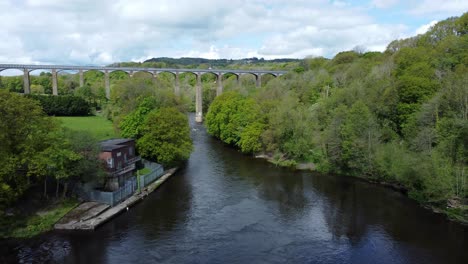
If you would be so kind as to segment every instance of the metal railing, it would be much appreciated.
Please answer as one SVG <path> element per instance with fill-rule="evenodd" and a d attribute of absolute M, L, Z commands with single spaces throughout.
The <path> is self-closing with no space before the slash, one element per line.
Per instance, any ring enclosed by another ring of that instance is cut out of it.
<path fill-rule="evenodd" d="M 135 163 L 140 160 L 141 160 L 141 156 L 137 156 L 133 158 L 127 160 L 124 167 L 115 171 L 109 173 L 108 177 L 114 177 L 131 171 L 135 169 L 136 168 Z"/>
<path fill-rule="evenodd" d="M 152 166 L 150 167 L 151 171 L 150 173 L 143 175 L 138 176 L 139 178 L 140 189 L 141 188 L 143 188 L 147 186 L 153 182 L 161 177 L 164 173 L 164 169 L 162 165 L 156 163 L 152 163 Z M 147 168 L 146 164 L 145 162 L 145 165 Z"/>
<path fill-rule="evenodd" d="M 137 189 L 137 181 L 135 176 L 125 181 L 125 185 L 121 187 L 117 190 L 113 192 L 106 192 L 97 190 L 93 190 L 87 193 L 88 198 L 89 200 L 109 204 L 111 207 L 117 204 L 131 196 Z"/>

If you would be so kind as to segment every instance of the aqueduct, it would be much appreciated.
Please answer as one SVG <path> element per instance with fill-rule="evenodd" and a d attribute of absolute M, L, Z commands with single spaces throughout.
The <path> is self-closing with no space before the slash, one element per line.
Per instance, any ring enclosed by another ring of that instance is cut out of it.
<path fill-rule="evenodd" d="M 122 71 L 128 73 L 131 78 L 135 72 L 145 72 L 149 73 L 156 79 L 159 73 L 167 72 L 173 74 L 175 79 L 174 86 L 174 91 L 176 95 L 180 95 L 179 78 L 179 73 L 191 73 L 195 75 L 197 80 L 196 85 L 196 122 L 202 122 L 202 94 L 201 75 L 207 73 L 213 73 L 216 77 L 217 86 L 216 95 L 223 93 L 223 87 L 222 78 L 224 74 L 235 74 L 238 83 L 240 75 L 250 74 L 255 77 L 257 87 L 261 87 L 261 77 L 264 75 L 271 75 L 275 77 L 285 74 L 286 71 L 251 70 L 194 69 L 155 68 L 125 67 L 111 67 L 89 66 L 52 65 L 36 65 L 14 64 L 0 64 L 0 71 L 11 69 L 23 70 L 23 78 L 24 94 L 30 94 L 30 80 L 29 76 L 31 71 L 38 70 L 50 70 L 52 74 L 52 95 L 58 95 L 58 89 L 57 74 L 61 71 L 74 71 L 79 73 L 79 87 L 84 86 L 84 72 L 91 70 L 99 71 L 104 73 L 104 78 L 106 97 L 109 98 L 110 94 L 110 81 L 109 74 L 114 71 Z"/>

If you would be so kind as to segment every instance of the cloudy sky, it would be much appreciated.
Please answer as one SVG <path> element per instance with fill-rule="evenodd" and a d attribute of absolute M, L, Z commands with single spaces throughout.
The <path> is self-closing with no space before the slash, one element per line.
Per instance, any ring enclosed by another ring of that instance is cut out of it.
<path fill-rule="evenodd" d="M 426 31 L 431 24 L 451 16 L 459 16 L 468 10 L 468 0 L 364 0 L 360 1 L 334 0 L 190 0 L 0 0 L 0 37 L 0 63 L 12 63 L 102 65 L 120 61 L 141 61 L 154 57 L 181 57 L 230 58 L 261 57 L 266 59 L 277 58 L 303 58 L 307 56 L 318 56 L 333 57 L 337 52 L 362 46 L 369 50 L 383 51 L 391 40 L 412 36 Z"/>

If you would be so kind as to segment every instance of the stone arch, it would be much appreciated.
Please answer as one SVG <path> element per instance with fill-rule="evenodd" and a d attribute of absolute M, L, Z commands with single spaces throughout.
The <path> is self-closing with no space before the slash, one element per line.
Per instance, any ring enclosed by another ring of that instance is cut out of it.
<path fill-rule="evenodd" d="M 223 76 L 221 77 L 228 76 L 236 76 L 236 78 L 239 78 L 240 74 L 233 72 L 225 72 L 221 74 Z"/>
<path fill-rule="evenodd" d="M 279 76 L 275 73 L 270 72 L 266 72 L 266 73 L 259 74 L 262 76 L 270 75 L 271 76 L 275 77 L 275 78 Z"/>
<path fill-rule="evenodd" d="M 156 71 L 156 74 L 164 73 L 168 73 L 173 75 L 175 79 L 177 73 L 175 71 L 165 70 L 158 71 L 160 70 Z"/>
<path fill-rule="evenodd" d="M 71 72 L 69 73 L 73 72 L 75 74 L 79 72 L 79 70 L 75 69 L 56 69 L 57 74 L 58 73 L 63 72 Z"/>
<path fill-rule="evenodd" d="M 128 70 L 118 69 L 114 69 L 116 70 L 109 70 L 109 73 L 118 72 L 123 72 L 127 74 L 128 76 L 130 74 Z"/>
<path fill-rule="evenodd" d="M 209 71 L 211 72 L 200 72 L 198 73 L 202 79 L 203 81 L 203 76 L 208 74 L 214 76 L 215 78 L 215 83 L 219 77 L 223 75 L 221 74 L 220 74 L 213 72 Z"/>
<path fill-rule="evenodd" d="M 105 70 L 97 69 L 82 69 L 83 73 L 90 72 L 91 71 L 95 71 L 100 72 L 104 74 L 105 74 Z M 109 72 L 111 72 L 110 70 Z"/>
<path fill-rule="evenodd" d="M 130 78 L 130 73 L 126 70 L 120 69 L 116 69 L 114 70 L 110 70 L 108 71 L 109 77 L 109 86 L 111 81 L 115 81 L 124 80 Z"/>
<path fill-rule="evenodd" d="M 15 80 L 16 85 L 13 87 L 8 87 L 13 91 L 21 93 L 29 93 L 29 71 L 27 71 L 27 77 L 28 75 L 27 82 L 28 87 L 25 87 L 25 73 L 24 68 L 12 68 L 8 67 L 10 68 L 0 68 L 0 74 L 4 77 L 14 78 L 18 78 L 19 82 L 18 84 Z"/>
<path fill-rule="evenodd" d="M 276 73 L 266 72 L 268 73 L 263 73 L 259 75 L 262 76 L 258 78 L 261 78 L 261 84 L 266 84 L 278 76 Z"/>
<path fill-rule="evenodd" d="M 256 85 L 256 82 L 257 84 L 259 78 L 261 78 L 259 74 L 251 72 L 241 72 L 243 73 L 239 73 L 238 82 L 239 85 L 243 83 L 247 83 Z"/>
<path fill-rule="evenodd" d="M 50 72 L 51 74 L 52 70 L 53 69 L 31 69 L 33 70 L 28 70 L 28 71 L 30 74 L 35 71 L 38 71 L 38 73 L 46 72 Z M 58 71 L 57 72 L 58 74 Z"/>
<path fill-rule="evenodd" d="M 84 69 L 82 70 L 83 76 L 83 85 L 86 85 L 87 83 L 87 79 L 89 78 L 89 74 L 95 73 L 99 75 L 95 77 L 102 79 L 102 85 L 105 86 L 105 84 L 106 74 L 104 70 L 94 69 Z"/>
<path fill-rule="evenodd" d="M 0 73 L 4 71 L 18 71 L 22 74 L 18 74 L 18 76 L 23 74 L 24 70 L 23 68 L 0 68 Z M 15 75 L 10 75 L 13 76 Z"/>
<path fill-rule="evenodd" d="M 57 77 L 58 73 L 55 69 L 41 69 L 37 68 L 35 69 L 28 70 L 29 76 L 29 81 L 30 89 L 31 93 L 48 94 L 58 95 L 58 81 Z M 47 79 L 45 83 L 41 81 L 38 83 L 36 82 L 44 76 L 43 73 L 45 74 Z M 55 75 L 54 73 L 55 70 Z"/>
<path fill-rule="evenodd" d="M 136 73 L 139 72 L 143 73 L 147 73 L 151 75 L 154 75 L 154 72 L 152 72 L 149 70 L 136 70 L 132 72 Z"/>
<path fill-rule="evenodd" d="M 251 75 L 255 78 L 256 78 L 261 75 L 253 72 L 244 72 L 239 75 L 245 75 L 243 76 L 247 75 Z"/>

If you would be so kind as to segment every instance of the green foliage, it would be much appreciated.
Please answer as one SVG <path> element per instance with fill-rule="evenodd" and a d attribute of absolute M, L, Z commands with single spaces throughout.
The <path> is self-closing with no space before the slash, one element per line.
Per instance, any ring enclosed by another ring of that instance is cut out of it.
<path fill-rule="evenodd" d="M 65 144 L 61 144 L 61 148 L 67 147 L 73 154 L 74 160 L 72 163 L 65 167 L 66 172 L 65 177 L 71 180 L 83 182 L 89 182 L 94 181 L 100 183 L 105 175 L 101 162 L 98 158 L 100 151 L 100 145 L 97 138 L 91 133 L 87 131 L 82 131 L 64 130 L 63 135 Z"/>
<path fill-rule="evenodd" d="M 85 116 L 91 114 L 91 108 L 89 103 L 85 100 L 80 97 L 72 96 L 58 96 L 36 95 L 28 95 L 28 97 L 33 99 L 39 101 L 42 107 L 47 115 L 56 116 Z"/>
<path fill-rule="evenodd" d="M 108 104 L 106 105 L 104 113 L 107 118 L 114 121 L 115 126 L 120 127 L 121 120 L 135 110 L 146 99 L 151 100 L 144 104 L 151 104 L 151 108 L 158 107 L 176 107 L 183 112 L 188 109 L 187 97 L 176 97 L 173 92 L 172 81 L 170 82 L 166 81 L 164 75 L 160 75 L 157 80 L 146 78 L 140 78 L 136 76 L 132 77 L 132 79 L 123 79 L 116 82 L 111 89 L 111 98 Z"/>
<path fill-rule="evenodd" d="M 37 155 L 29 161 L 29 166 L 28 175 L 41 177 L 52 176 L 58 180 L 66 178 L 69 176 L 68 169 L 71 166 L 80 159 L 80 155 L 72 150 L 69 143 L 65 138 L 61 131 L 58 131 L 52 135 L 56 140 L 50 142 L 47 148 L 46 148 Z"/>
<path fill-rule="evenodd" d="M 121 136 L 127 138 L 139 138 L 142 136 L 143 124 L 148 113 L 155 109 L 161 107 L 157 103 L 154 97 L 148 97 L 150 98 L 145 98 L 135 110 L 124 117 L 120 123 Z"/>
<path fill-rule="evenodd" d="M 259 89 L 251 90 L 245 80 L 238 92 L 224 93 L 213 101 L 206 117 L 206 125 L 209 133 L 229 144 L 235 145 L 245 152 L 263 152 L 276 164 L 303 161 L 312 162 L 318 170 L 335 172 L 394 184 L 408 190 L 409 196 L 419 201 L 444 208 L 448 200 L 455 199 L 466 203 L 468 196 L 468 66 L 468 40 L 466 29 L 468 13 L 459 18 L 450 18 L 440 22 L 423 35 L 391 42 L 384 53 L 374 52 L 348 51 L 339 53 L 331 60 L 320 58 L 306 59 L 291 69 L 289 73 L 271 81 Z M 462 209 L 449 211 L 458 216 L 464 214 Z M 250 119 L 246 110 L 255 114 Z M 245 103 L 253 99 L 252 106 Z"/>
<path fill-rule="evenodd" d="M 343 123 L 340 132 L 342 140 L 341 143 L 341 148 L 342 162 L 346 165 L 346 169 L 350 170 L 359 174 L 365 174 L 372 175 L 373 171 L 373 157 L 374 149 L 378 143 L 378 127 L 373 116 L 366 105 L 361 101 L 357 101 L 349 110 Z"/>
<path fill-rule="evenodd" d="M 30 161 L 39 158 L 53 140 L 53 134 L 57 127 L 55 123 L 49 118 L 44 113 L 39 105 L 36 101 L 26 97 L 0 90 L 0 141 L 3 145 L 0 149 L 0 202 L 1 200 L 0 208 L 10 203 L 22 195 L 29 186 L 29 182 L 26 175 L 30 165 Z"/>
<path fill-rule="evenodd" d="M 246 126 L 244 130 L 241 132 L 240 139 L 237 145 L 239 146 L 242 152 L 247 153 L 253 153 L 258 152 L 262 149 L 261 136 L 265 129 L 265 125 L 263 123 L 257 122 L 254 121 Z"/>
<path fill-rule="evenodd" d="M 339 53 L 333 58 L 332 63 L 335 64 L 340 64 L 351 63 L 359 57 L 359 54 L 353 51 L 344 51 L 346 52 L 341 52 Z"/>
<path fill-rule="evenodd" d="M 67 190 L 69 182 L 89 182 L 91 181 L 100 182 L 104 175 L 101 163 L 97 157 L 100 151 L 98 141 L 89 133 L 80 131 L 64 130 L 59 130 L 53 135 L 54 141 L 51 142 L 46 149 L 29 160 L 28 169 L 28 175 L 42 178 L 53 177 L 57 184 L 62 183 L 64 186 L 62 194 L 64 198 L 67 194 Z"/>
<path fill-rule="evenodd" d="M 0 88 L 2 88 L 8 91 L 15 92 L 23 93 L 24 92 L 23 85 L 23 77 L 21 76 L 14 76 L 8 77 L 2 76 L 2 80 L 0 84 Z"/>
<path fill-rule="evenodd" d="M 265 127 L 265 126 L 260 118 L 260 109 L 254 100 L 250 98 L 246 98 L 237 92 L 231 91 L 233 92 L 227 92 L 217 97 L 213 102 L 206 116 L 206 123 L 208 132 L 214 136 L 219 138 L 225 143 L 239 146 L 242 151 L 246 153 L 260 151 L 261 145 L 259 140 Z"/>
<path fill-rule="evenodd" d="M 102 101 L 103 103 L 106 99 L 105 97 L 105 93 L 104 89 L 92 89 L 94 88 L 87 84 L 82 87 L 77 88 L 74 92 L 73 95 L 81 98 L 85 100 L 93 107 L 98 108 L 96 109 L 100 108 Z"/>
<path fill-rule="evenodd" d="M 171 166 L 189 158 L 193 147 L 190 137 L 190 131 L 187 116 L 181 113 L 176 108 L 170 107 L 172 108 L 163 108 L 150 112 L 143 123 L 143 136 L 137 140 L 137 144 L 138 150 L 141 156 L 147 159 L 152 160 L 167 166 Z"/>
<path fill-rule="evenodd" d="M 101 170 L 98 158 L 99 146 L 94 138 L 89 134 L 61 129 L 57 122 L 46 116 L 36 100 L 1 90 L 0 95 L 0 139 L 2 143 L 0 150 L 0 210 L 10 205 L 27 191 L 33 185 L 48 178 L 54 178 L 56 183 L 64 186 L 62 195 L 66 196 L 68 183 L 72 181 L 81 181 L 90 180 L 86 177 L 99 179 Z"/>

